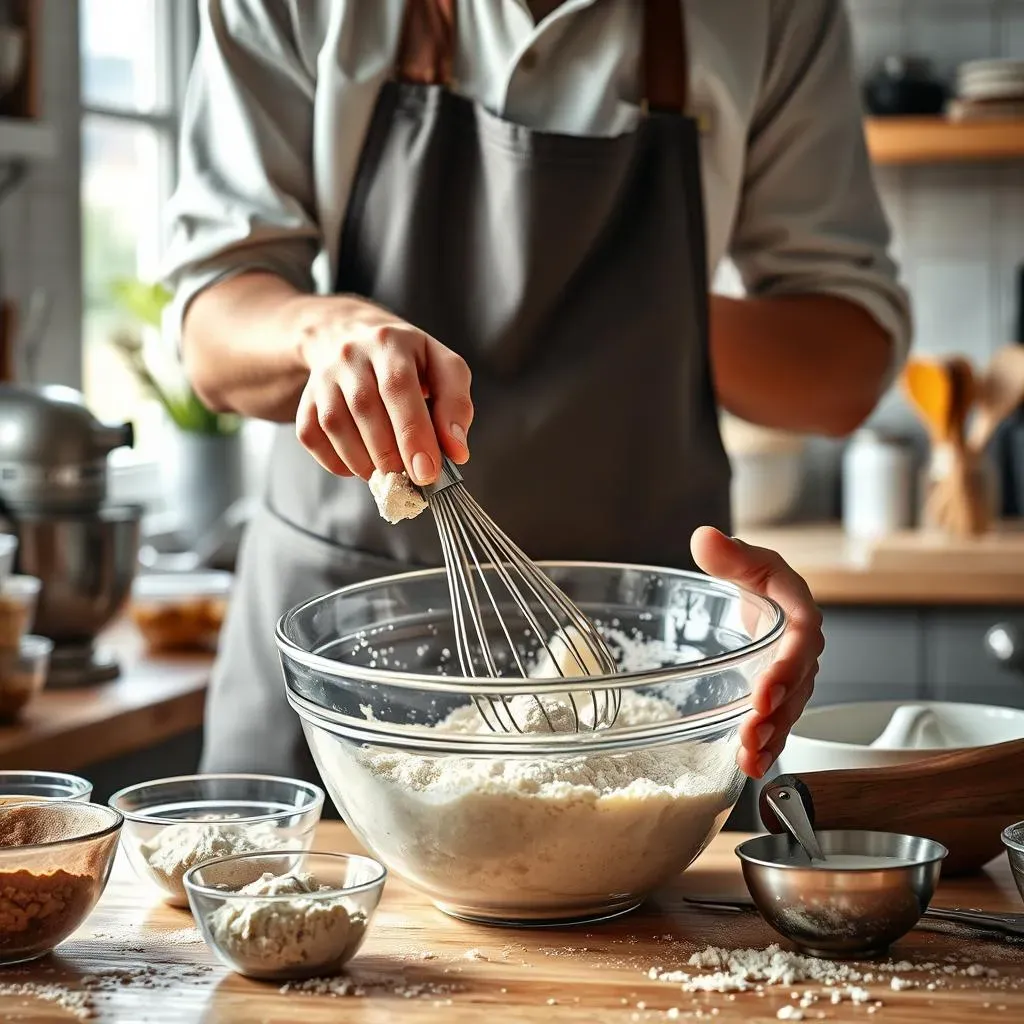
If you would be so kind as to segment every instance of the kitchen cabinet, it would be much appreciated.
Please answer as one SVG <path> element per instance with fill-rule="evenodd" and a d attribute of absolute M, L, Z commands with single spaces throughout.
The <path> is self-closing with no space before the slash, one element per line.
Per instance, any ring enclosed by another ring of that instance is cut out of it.
<path fill-rule="evenodd" d="M 865 609 L 861 607 L 825 606 L 824 610 L 826 650 L 822 657 L 814 701 L 819 704 L 878 699 L 923 699 L 987 703 L 1024 708 L 1024 675 L 998 665 L 984 647 L 986 630 L 1000 621 L 1024 625 L 1024 607 L 959 608 L 953 607 L 906 608 L 900 607 Z"/>
<path fill-rule="evenodd" d="M 834 703 L 848 700 L 920 698 L 924 684 L 925 669 L 920 640 L 923 616 L 914 610 L 844 608 L 824 608 L 826 648 L 821 658 L 815 696 L 815 703 Z"/>

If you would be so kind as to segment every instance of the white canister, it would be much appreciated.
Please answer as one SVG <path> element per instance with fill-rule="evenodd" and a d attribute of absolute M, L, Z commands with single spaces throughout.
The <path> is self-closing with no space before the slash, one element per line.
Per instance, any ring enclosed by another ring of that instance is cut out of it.
<path fill-rule="evenodd" d="M 842 472 L 843 507 L 843 527 L 848 536 L 862 539 L 877 538 L 911 526 L 913 511 L 913 456 L 908 446 L 872 430 L 861 430 L 854 434 L 844 452 Z"/>

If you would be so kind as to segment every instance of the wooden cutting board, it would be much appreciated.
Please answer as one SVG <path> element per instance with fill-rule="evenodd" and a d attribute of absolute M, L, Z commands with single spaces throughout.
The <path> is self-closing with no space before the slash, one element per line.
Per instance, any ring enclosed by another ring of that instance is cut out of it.
<path fill-rule="evenodd" d="M 733 849 L 745 837 L 729 832 L 718 837 L 685 876 L 638 912 L 608 923 L 571 929 L 508 930 L 469 925 L 446 918 L 397 878 L 391 877 L 364 948 L 350 967 L 350 978 L 365 989 L 365 995 L 341 997 L 282 994 L 276 985 L 249 981 L 225 971 L 194 935 L 188 913 L 150 903 L 123 860 L 91 919 L 55 956 L 31 965 L 0 970 L 0 986 L 29 982 L 83 989 L 86 976 L 101 976 L 112 990 L 90 997 L 98 1022 L 177 1024 L 338 1024 L 342 1022 L 460 1024 L 532 1024 L 688 1020 L 699 1010 L 704 1020 L 774 1024 L 779 1007 L 792 1004 L 789 987 L 772 987 L 763 993 L 684 995 L 678 986 L 649 979 L 647 971 L 682 969 L 693 952 L 708 945 L 762 948 L 777 938 L 756 914 L 697 910 L 683 901 L 684 894 L 735 895 L 745 892 Z M 976 1019 L 1011 1022 L 1024 1019 L 1024 942 L 984 941 L 936 924 L 912 933 L 892 950 L 895 957 L 923 963 L 955 956 L 1000 971 L 999 979 L 956 978 L 944 989 L 892 991 L 886 979 L 866 986 L 884 1005 L 869 1017 L 865 1006 L 815 1004 L 805 1018 L 845 1022 L 957 1024 Z M 978 878 L 942 886 L 935 905 L 966 905 L 996 910 L 1023 910 L 1004 858 Z M 0 996 L 0 1021 L 63 1024 L 76 1018 L 52 1005 L 30 997 Z M 318 832 L 319 849 L 359 849 L 343 825 L 325 822 Z M 816 987 L 800 983 L 799 992 Z"/>
<path fill-rule="evenodd" d="M 932 572 L 936 571 L 986 573 L 1018 573 L 1024 578 L 1024 530 L 1019 523 L 1001 522 L 990 533 L 972 538 L 957 538 L 922 530 L 900 532 L 864 545 L 865 568 L 881 572 Z"/>

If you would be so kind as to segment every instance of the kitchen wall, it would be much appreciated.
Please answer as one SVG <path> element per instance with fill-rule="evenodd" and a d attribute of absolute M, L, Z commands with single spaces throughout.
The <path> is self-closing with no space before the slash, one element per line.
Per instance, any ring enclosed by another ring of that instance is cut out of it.
<path fill-rule="evenodd" d="M 77 0 L 49 0 L 43 3 L 42 62 L 42 116 L 58 133 L 59 158 L 29 165 L 27 178 L 0 205 L 0 279 L 5 294 L 18 300 L 22 310 L 32 289 L 40 284 L 52 290 L 54 302 L 47 338 L 39 353 L 39 379 L 75 385 L 79 384 L 81 363 L 81 286 L 79 168 L 80 133 L 79 126 Z"/>

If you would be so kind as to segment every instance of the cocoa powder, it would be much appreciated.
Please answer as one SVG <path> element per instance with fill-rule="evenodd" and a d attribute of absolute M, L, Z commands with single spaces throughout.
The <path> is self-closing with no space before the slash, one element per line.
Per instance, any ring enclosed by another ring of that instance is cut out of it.
<path fill-rule="evenodd" d="M 40 875 L 23 869 L 17 871 L 0 872 L 0 961 L 35 955 L 50 949 L 72 932 L 85 918 L 94 902 L 99 881 L 95 876 L 74 874 L 61 869 Z"/>

